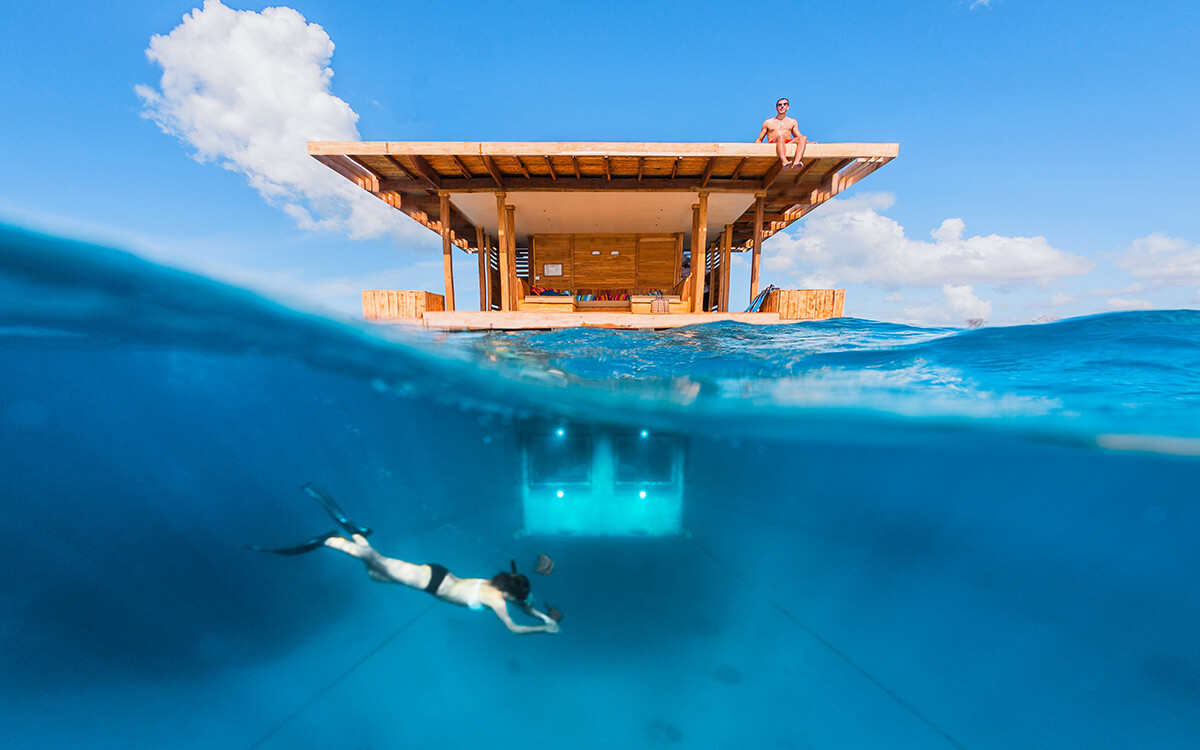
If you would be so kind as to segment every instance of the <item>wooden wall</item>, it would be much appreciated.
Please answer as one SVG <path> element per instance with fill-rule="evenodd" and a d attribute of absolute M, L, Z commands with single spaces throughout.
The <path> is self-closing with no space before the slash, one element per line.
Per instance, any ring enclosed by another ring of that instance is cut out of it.
<path fill-rule="evenodd" d="M 760 312 L 777 312 L 781 319 L 810 320 L 843 317 L 845 290 L 794 290 L 778 289 L 770 292 L 764 300 Z"/>
<path fill-rule="evenodd" d="M 370 319 L 421 318 L 425 311 L 443 311 L 445 307 L 444 296 L 424 291 L 404 290 L 362 290 L 363 317 Z"/>
<path fill-rule="evenodd" d="M 682 256 L 682 234 L 536 234 L 531 237 L 531 285 L 559 289 L 608 289 L 621 290 L 644 289 L 671 289 L 679 282 Z M 543 272 L 546 264 L 561 264 L 562 276 L 546 276 Z"/>

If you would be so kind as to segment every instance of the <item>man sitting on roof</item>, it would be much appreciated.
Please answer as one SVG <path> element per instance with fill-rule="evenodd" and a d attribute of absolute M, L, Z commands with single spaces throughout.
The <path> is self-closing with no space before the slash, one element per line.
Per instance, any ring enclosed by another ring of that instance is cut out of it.
<path fill-rule="evenodd" d="M 765 120 L 755 143 L 764 142 L 774 142 L 777 146 L 777 153 L 784 168 L 798 168 L 803 166 L 802 159 L 808 140 L 799 130 L 797 121 L 787 116 L 789 101 L 785 98 L 781 98 L 776 103 L 777 114 L 773 117 Z M 789 166 L 785 148 L 786 144 L 795 142 L 797 146 L 794 158 Z"/>

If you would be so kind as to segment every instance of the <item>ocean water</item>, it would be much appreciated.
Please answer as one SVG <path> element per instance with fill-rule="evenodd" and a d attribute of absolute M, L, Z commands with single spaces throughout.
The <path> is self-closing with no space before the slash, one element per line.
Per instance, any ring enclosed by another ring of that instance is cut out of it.
<path fill-rule="evenodd" d="M 0 452 L 6 526 L 0 551 L 0 748 L 429 748 L 562 746 L 576 748 L 1181 748 L 1200 738 L 1200 312 L 1126 312 L 1033 326 L 971 330 L 918 328 L 852 319 L 760 328 L 721 323 L 657 333 L 580 330 L 546 333 L 436 334 L 299 313 L 244 291 L 95 246 L 3 228 L 0 232 Z M 439 603 L 424 593 L 370 581 L 358 562 L 326 549 L 291 558 L 250 551 L 247 544 L 285 545 L 330 529 L 332 523 L 299 488 L 311 480 L 330 490 L 385 555 L 444 564 L 461 576 L 490 576 L 514 561 L 532 577 L 536 601 L 564 612 L 561 634 L 513 636 L 490 614 Z M 577 491 L 579 466 L 540 454 L 559 431 L 617 447 L 617 486 L 664 488 L 666 463 L 678 470 L 678 531 L 611 535 L 529 530 L 535 485 Z M 646 461 L 629 452 L 643 431 L 661 441 Z M 553 574 L 531 573 L 539 552 L 555 558 Z"/>

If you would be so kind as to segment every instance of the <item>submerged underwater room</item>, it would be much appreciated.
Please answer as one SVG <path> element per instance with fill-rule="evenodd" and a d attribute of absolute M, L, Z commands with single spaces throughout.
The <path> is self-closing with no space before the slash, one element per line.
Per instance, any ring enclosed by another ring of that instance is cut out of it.
<path fill-rule="evenodd" d="M 716 323 L 659 333 L 586 329 L 551 332 L 444 334 L 406 332 L 293 311 L 237 289 L 88 245 L 6 229 L 0 235 L 0 467 L 8 481 L 10 526 L 0 557 L 7 583 L 0 591 L 0 745 L 108 748 L 454 748 L 466 746 L 885 748 L 1184 747 L 1200 733 L 1200 601 L 1194 540 L 1200 532 L 1197 372 L 1200 314 L 1193 311 L 1112 314 L 1036 326 L 959 331 L 846 319 L 763 327 Z M 382 554 L 487 579 L 514 566 L 531 580 L 534 606 L 561 612 L 560 632 L 513 635 L 493 613 L 442 602 L 417 589 L 372 581 L 361 562 L 327 548 L 289 556 L 261 553 L 339 528 L 302 486 L 322 486 Z"/>

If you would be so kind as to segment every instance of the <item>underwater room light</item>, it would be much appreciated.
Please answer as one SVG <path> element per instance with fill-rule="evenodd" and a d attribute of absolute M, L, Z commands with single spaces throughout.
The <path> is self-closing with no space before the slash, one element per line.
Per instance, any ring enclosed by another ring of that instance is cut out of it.
<path fill-rule="evenodd" d="M 571 429 L 542 423 L 541 427 L 530 425 L 520 433 L 524 534 L 570 534 L 600 536 L 646 536 L 673 535 L 682 532 L 683 474 L 686 437 L 657 434 L 652 436 L 646 429 L 571 424 Z"/>

